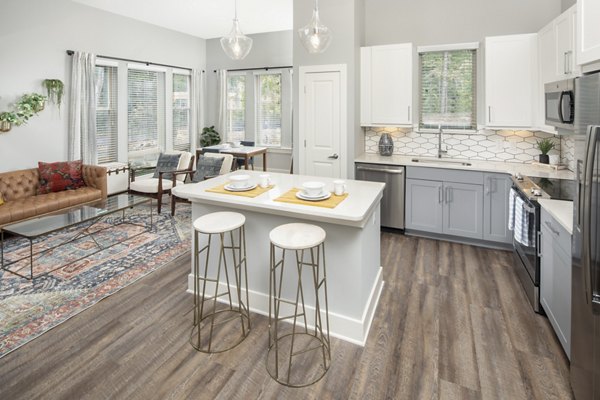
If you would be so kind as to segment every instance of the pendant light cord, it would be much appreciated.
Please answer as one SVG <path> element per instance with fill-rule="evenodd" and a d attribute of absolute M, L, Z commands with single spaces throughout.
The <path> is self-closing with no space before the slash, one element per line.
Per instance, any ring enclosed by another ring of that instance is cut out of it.
<path fill-rule="evenodd" d="M 237 19 L 237 0 L 234 0 L 234 17 L 236 21 Z"/>
<path fill-rule="evenodd" d="M 318 12 L 318 0 L 315 0 L 314 3 L 314 11 Z"/>

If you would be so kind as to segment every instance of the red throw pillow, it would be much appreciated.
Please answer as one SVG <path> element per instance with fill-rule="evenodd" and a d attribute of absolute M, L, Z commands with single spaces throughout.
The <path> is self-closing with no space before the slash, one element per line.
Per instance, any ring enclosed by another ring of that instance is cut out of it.
<path fill-rule="evenodd" d="M 38 194 L 44 194 L 52 192 L 59 192 L 59 191 L 76 189 L 85 186 L 82 176 L 82 163 L 81 159 L 76 161 L 48 163 L 38 162 L 40 181 L 38 190 Z"/>

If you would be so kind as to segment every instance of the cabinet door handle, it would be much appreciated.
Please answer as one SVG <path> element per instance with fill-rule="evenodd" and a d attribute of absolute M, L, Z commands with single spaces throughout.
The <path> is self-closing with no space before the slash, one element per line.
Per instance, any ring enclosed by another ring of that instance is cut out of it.
<path fill-rule="evenodd" d="M 488 122 L 491 123 L 491 106 L 488 106 Z"/>
<path fill-rule="evenodd" d="M 541 238 L 542 233 L 543 232 L 539 231 L 537 233 L 537 246 L 538 252 L 537 256 L 541 258 L 542 256 L 541 245 L 542 247 L 542 236 Z"/>
<path fill-rule="evenodd" d="M 568 66 L 567 68 L 568 61 L 567 63 L 568 56 L 568 52 L 564 52 L 563 63 L 563 68 L 565 76 L 567 73 L 568 75 Z"/>
<path fill-rule="evenodd" d="M 439 204 L 442 204 L 443 203 L 443 199 L 442 188 L 440 185 L 438 188 L 438 200 Z"/>
<path fill-rule="evenodd" d="M 407 119 L 409 121 L 411 121 L 411 114 L 410 112 L 411 108 L 412 107 L 408 106 Z"/>
<path fill-rule="evenodd" d="M 447 204 L 451 202 L 451 194 L 450 187 L 446 187 L 445 192 L 445 200 Z"/>

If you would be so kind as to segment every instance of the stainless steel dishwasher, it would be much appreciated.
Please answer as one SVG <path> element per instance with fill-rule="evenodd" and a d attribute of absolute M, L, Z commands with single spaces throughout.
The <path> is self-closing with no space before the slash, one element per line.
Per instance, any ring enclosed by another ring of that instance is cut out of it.
<path fill-rule="evenodd" d="M 405 167 L 403 166 L 360 163 L 355 163 L 356 173 L 355 175 L 357 180 L 371 181 L 376 182 L 382 182 L 386 184 L 381 203 L 381 226 L 398 229 L 404 229 L 405 175 Z"/>

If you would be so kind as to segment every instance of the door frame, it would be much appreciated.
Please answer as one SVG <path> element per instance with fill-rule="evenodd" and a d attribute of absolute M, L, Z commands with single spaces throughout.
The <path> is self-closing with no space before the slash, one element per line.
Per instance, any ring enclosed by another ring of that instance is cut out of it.
<path fill-rule="evenodd" d="M 346 179 L 348 176 L 348 164 L 347 155 L 349 154 L 347 146 L 348 138 L 347 125 L 348 127 L 347 114 L 348 101 L 347 98 L 347 64 L 330 64 L 325 65 L 300 66 L 299 69 L 299 131 L 298 136 L 299 142 L 299 170 L 300 174 L 305 174 L 306 168 L 306 149 L 305 145 L 306 113 L 305 107 L 306 93 L 305 87 L 307 74 L 313 73 L 340 72 L 340 157 L 340 168 L 341 178 Z"/>

